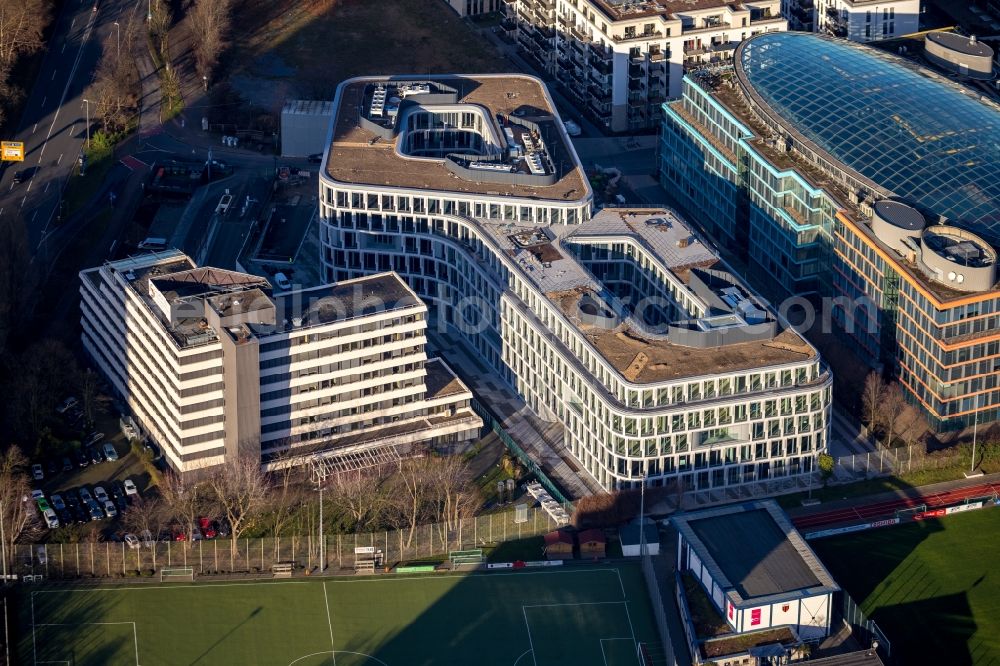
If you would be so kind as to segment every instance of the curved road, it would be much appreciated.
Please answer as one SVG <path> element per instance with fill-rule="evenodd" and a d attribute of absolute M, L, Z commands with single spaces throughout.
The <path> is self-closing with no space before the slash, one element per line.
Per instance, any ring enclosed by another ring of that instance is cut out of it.
<path fill-rule="evenodd" d="M 25 159 L 23 163 L 7 162 L 0 178 L 0 220 L 19 214 L 25 219 L 30 250 L 35 255 L 54 228 L 61 194 L 82 150 L 87 134 L 84 94 L 92 80 L 104 42 L 114 46 L 117 35 L 116 21 L 124 24 L 130 14 L 142 21 L 141 0 L 68 0 L 56 20 L 42 64 L 24 108 L 17 135 L 3 138 L 25 143 Z M 14 172 L 31 168 L 31 178 L 20 184 L 14 184 Z M 95 1 L 100 2 L 95 12 Z M 91 105 L 91 115 L 96 109 Z"/>

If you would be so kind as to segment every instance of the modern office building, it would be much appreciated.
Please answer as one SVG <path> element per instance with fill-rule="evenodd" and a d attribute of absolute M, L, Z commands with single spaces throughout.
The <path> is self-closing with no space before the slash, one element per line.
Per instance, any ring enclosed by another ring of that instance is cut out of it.
<path fill-rule="evenodd" d="M 808 473 L 827 444 L 831 376 L 813 346 L 782 324 L 681 218 L 671 211 L 606 209 L 591 219 L 591 189 L 542 82 L 519 74 L 479 76 L 375 77 L 348 80 L 338 87 L 329 146 L 320 178 L 321 260 L 329 280 L 355 279 L 378 271 L 395 270 L 429 305 L 432 323 L 460 337 L 544 419 L 564 424 L 566 451 L 605 488 L 633 487 L 645 476 L 649 485 L 683 484 L 683 488 L 714 488 Z"/>
<path fill-rule="evenodd" d="M 356 465 L 394 458 L 418 446 L 461 443 L 476 437 L 483 422 L 470 409 L 471 394 L 442 360 L 428 359 L 425 351 L 426 307 L 396 274 L 386 273 L 331 285 L 276 294 L 265 279 L 252 275 L 195 265 L 187 256 L 175 250 L 116 261 L 81 273 L 82 344 L 100 371 L 128 406 L 143 432 L 160 446 L 170 467 L 179 473 L 200 476 L 243 455 L 260 458 L 265 469 L 334 458 Z"/>
<path fill-rule="evenodd" d="M 562 91 L 583 110 L 607 128 L 617 132 L 657 127 L 661 118 L 660 103 L 681 96 L 683 71 L 690 67 L 729 61 L 738 42 L 758 33 L 786 30 L 787 23 L 780 13 L 780 0 L 729 2 L 722 0 L 512 0 L 508 5 L 507 34 L 517 39 L 520 49 L 535 66 L 560 82 Z"/>
<path fill-rule="evenodd" d="M 731 71 L 690 74 L 682 100 L 666 105 L 660 180 L 719 243 L 746 259 L 751 278 L 788 295 L 839 296 L 847 300 L 831 312 L 858 341 L 858 348 L 872 363 L 889 362 L 937 426 L 952 427 L 996 418 L 1000 395 L 995 387 L 996 337 L 1000 324 L 995 288 L 978 279 L 975 298 L 947 278 L 949 270 L 930 278 L 955 295 L 914 296 L 912 319 L 895 302 L 905 276 L 914 273 L 915 284 L 928 279 L 923 269 L 886 271 L 862 237 L 846 230 L 845 218 L 870 229 L 877 201 L 894 198 L 917 208 L 924 220 L 910 235 L 918 245 L 923 225 L 948 224 L 971 234 L 967 245 L 986 258 L 1000 242 L 1000 107 L 935 72 L 875 49 L 819 35 L 784 33 L 753 38 L 739 47 Z M 901 340 L 908 334 L 914 337 L 909 353 Z M 906 262 L 897 249 L 887 255 Z"/>
<path fill-rule="evenodd" d="M 865 42 L 896 38 L 905 35 L 918 32 L 921 0 L 782 0 L 782 14 L 789 18 L 789 28 L 793 30 L 821 32 L 832 36 L 858 42 Z"/>

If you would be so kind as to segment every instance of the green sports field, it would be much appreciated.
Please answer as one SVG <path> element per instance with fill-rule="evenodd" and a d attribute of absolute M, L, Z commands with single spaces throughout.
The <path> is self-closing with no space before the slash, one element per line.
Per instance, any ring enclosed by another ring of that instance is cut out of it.
<path fill-rule="evenodd" d="M 892 646 L 892 654 L 903 664 L 946 664 L 953 666 L 972 664 L 1000 664 L 1000 569 L 996 566 L 1000 553 L 1000 508 L 989 508 L 908 525 L 810 542 L 839 584 L 846 589 L 886 634 Z"/>
<path fill-rule="evenodd" d="M 26 591 L 19 603 L 21 664 L 176 665 L 252 664 L 314 666 L 403 666 L 489 664 L 508 666 L 639 666 L 636 644 L 657 641 L 648 594 L 638 566 L 615 566 L 461 574 L 429 574 L 225 584 L 176 583 L 78 589 L 48 587 Z"/>

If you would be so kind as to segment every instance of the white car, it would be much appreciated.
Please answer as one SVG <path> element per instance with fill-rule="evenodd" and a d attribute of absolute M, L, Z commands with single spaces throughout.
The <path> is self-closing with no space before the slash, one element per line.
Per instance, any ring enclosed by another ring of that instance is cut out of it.
<path fill-rule="evenodd" d="M 571 120 L 565 120 L 563 124 L 565 129 L 568 136 L 573 137 L 577 137 L 582 134 L 582 130 L 580 126 L 575 122 Z"/>
<path fill-rule="evenodd" d="M 49 529 L 55 529 L 60 527 L 60 524 L 55 512 L 52 508 L 48 508 L 43 512 L 43 516 Z"/>
<path fill-rule="evenodd" d="M 110 500 L 110 499 L 106 491 L 100 486 L 95 486 L 93 490 L 94 496 L 98 502 L 102 504 Z"/>
<path fill-rule="evenodd" d="M 31 491 L 31 499 L 37 502 L 40 499 L 46 499 L 43 491 L 39 489 L 35 489 Z"/>
<path fill-rule="evenodd" d="M 274 281 L 276 286 L 280 289 L 284 291 L 291 289 L 291 282 L 285 274 L 281 272 L 277 272 L 274 276 Z"/>
<path fill-rule="evenodd" d="M 115 518 L 118 512 L 113 502 L 109 500 L 103 502 L 104 510 L 108 518 Z"/>
<path fill-rule="evenodd" d="M 138 490 L 135 483 L 130 479 L 126 479 L 124 482 L 124 489 L 127 497 L 135 496 L 139 496 Z"/>
<path fill-rule="evenodd" d="M 31 467 L 32 476 L 34 480 L 43 480 L 44 476 L 43 469 L 41 464 L 32 464 Z"/>
<path fill-rule="evenodd" d="M 139 539 L 135 535 L 131 534 L 124 534 L 124 541 L 130 549 L 137 550 L 141 547 L 141 543 Z"/>

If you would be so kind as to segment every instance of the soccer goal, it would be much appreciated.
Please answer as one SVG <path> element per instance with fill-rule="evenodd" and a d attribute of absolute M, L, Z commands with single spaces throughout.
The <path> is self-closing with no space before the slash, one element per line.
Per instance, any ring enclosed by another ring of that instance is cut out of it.
<path fill-rule="evenodd" d="M 190 582 L 194 580 L 194 569 L 189 567 L 187 568 L 178 568 L 160 569 L 160 578 L 161 582 Z"/>

